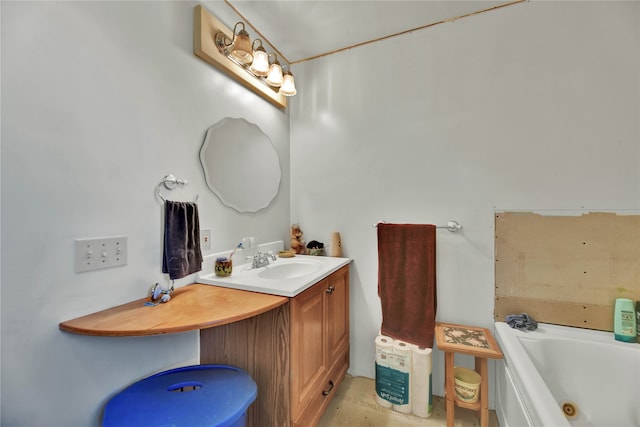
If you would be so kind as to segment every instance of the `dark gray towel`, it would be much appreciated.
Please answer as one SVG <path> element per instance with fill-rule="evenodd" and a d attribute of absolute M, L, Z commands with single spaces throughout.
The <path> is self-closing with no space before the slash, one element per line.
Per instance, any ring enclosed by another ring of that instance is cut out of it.
<path fill-rule="evenodd" d="M 518 315 L 515 314 L 511 315 L 507 315 L 505 322 L 512 328 L 513 328 L 525 331 L 526 330 L 532 331 L 537 329 L 537 322 L 531 317 L 525 313 Z"/>
<path fill-rule="evenodd" d="M 164 246 L 162 272 L 169 274 L 170 279 L 178 279 L 201 270 L 202 258 L 200 246 L 200 233 L 197 203 L 172 201 L 166 200 L 165 208 Z"/>

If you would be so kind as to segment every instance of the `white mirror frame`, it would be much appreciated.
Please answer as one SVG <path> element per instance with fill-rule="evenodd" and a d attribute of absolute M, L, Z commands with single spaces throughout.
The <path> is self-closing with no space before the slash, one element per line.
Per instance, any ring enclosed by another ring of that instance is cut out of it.
<path fill-rule="evenodd" d="M 207 130 L 200 153 L 200 158 L 207 185 L 223 204 L 240 212 L 256 212 L 269 206 L 278 193 L 282 174 L 278 154 L 269 137 L 256 125 L 242 118 L 233 118 L 227 117 L 212 126 Z"/>

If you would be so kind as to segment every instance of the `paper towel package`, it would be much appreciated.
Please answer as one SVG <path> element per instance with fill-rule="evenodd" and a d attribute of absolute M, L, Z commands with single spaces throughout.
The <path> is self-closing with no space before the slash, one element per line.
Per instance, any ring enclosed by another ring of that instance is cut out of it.
<path fill-rule="evenodd" d="M 413 346 L 412 351 L 412 363 L 410 383 L 411 385 L 410 393 L 412 401 L 412 413 L 417 416 L 423 418 L 428 418 L 431 414 L 433 409 L 432 390 L 432 368 L 431 364 L 432 352 L 432 348 L 421 349 L 417 346 Z"/>
<path fill-rule="evenodd" d="M 394 342 L 390 337 L 379 336 L 376 340 L 376 393 L 379 398 L 378 403 L 382 400 L 387 403 L 381 403 L 382 406 L 389 407 L 393 405 L 398 405 L 402 406 L 409 405 L 409 382 L 410 354 L 401 354 L 394 352 Z"/>
<path fill-rule="evenodd" d="M 398 370 L 407 374 L 406 382 L 402 384 L 403 396 L 406 396 L 401 403 L 393 403 L 393 409 L 399 412 L 408 414 L 411 413 L 411 398 L 412 400 L 411 391 L 411 363 L 412 349 L 410 344 L 399 340 L 394 340 L 393 347 L 393 351 L 394 355 L 398 356 L 399 363 Z"/>
<path fill-rule="evenodd" d="M 378 335 L 375 340 L 376 354 L 375 360 L 376 368 L 376 400 L 379 405 L 387 408 L 391 408 L 402 413 L 411 413 L 422 418 L 427 418 L 431 415 L 433 407 L 432 397 L 431 366 L 432 349 L 420 349 L 418 346 L 382 335 Z"/>
<path fill-rule="evenodd" d="M 393 404 L 381 396 L 385 396 L 389 391 L 386 389 L 390 388 L 390 381 L 385 378 L 392 375 L 384 370 L 390 369 L 389 360 L 393 352 L 393 340 L 389 337 L 381 335 L 378 335 L 375 340 L 376 352 L 375 362 L 376 366 L 376 400 L 379 405 L 387 408 L 391 408 Z"/>

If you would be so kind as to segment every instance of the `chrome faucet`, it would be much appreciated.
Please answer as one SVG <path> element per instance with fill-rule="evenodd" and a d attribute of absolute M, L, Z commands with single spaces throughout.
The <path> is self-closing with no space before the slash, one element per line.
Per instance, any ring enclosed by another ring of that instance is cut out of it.
<path fill-rule="evenodd" d="M 273 261 L 275 261 L 278 259 L 272 251 L 265 253 L 259 251 L 252 257 L 252 268 L 258 268 L 263 267 L 269 265 L 269 257 Z"/>

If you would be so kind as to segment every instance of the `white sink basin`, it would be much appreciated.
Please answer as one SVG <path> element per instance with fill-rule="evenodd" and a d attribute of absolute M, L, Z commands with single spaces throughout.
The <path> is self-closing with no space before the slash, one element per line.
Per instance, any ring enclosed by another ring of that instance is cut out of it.
<path fill-rule="evenodd" d="M 314 260 L 314 261 L 302 260 L 304 261 L 281 263 L 275 262 L 265 267 L 256 274 L 260 277 L 267 279 L 290 279 L 302 277 L 306 275 L 314 273 L 322 269 L 323 264 Z"/>
<path fill-rule="evenodd" d="M 227 277 L 220 277 L 210 274 L 199 277 L 196 282 L 206 284 L 264 293 L 291 297 L 295 296 L 350 262 L 350 258 L 344 258 L 320 256 L 311 256 L 297 255 L 291 258 L 279 258 L 275 261 L 270 261 L 269 265 L 258 268 L 252 268 L 250 263 L 237 266 L 233 266 L 232 274 Z"/>

